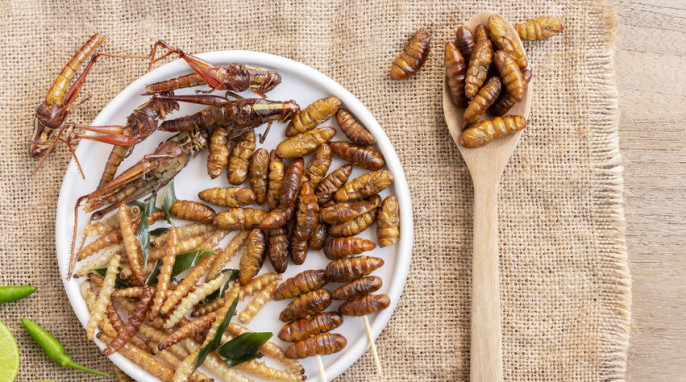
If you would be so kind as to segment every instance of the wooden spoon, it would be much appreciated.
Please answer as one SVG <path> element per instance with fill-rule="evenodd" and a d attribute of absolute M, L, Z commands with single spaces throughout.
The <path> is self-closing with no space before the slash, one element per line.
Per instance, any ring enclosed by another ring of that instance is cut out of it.
<path fill-rule="evenodd" d="M 459 143 L 464 110 L 454 105 L 446 82 L 444 86 L 443 106 L 447 126 L 465 161 L 472 177 L 474 188 L 473 258 L 472 271 L 471 334 L 471 381 L 499 382 L 503 380 L 500 298 L 499 283 L 498 219 L 497 198 L 498 184 L 505 167 L 521 135 L 521 131 L 504 139 L 498 139 L 480 148 L 464 148 Z M 527 119 L 530 109 L 532 80 L 521 102 L 517 103 L 507 114 L 520 115 Z M 480 24 L 487 24 L 488 17 L 496 13 L 490 12 L 481 12 L 470 19 L 465 25 L 473 31 Z M 515 36 L 517 35 L 512 26 L 508 24 Z"/>

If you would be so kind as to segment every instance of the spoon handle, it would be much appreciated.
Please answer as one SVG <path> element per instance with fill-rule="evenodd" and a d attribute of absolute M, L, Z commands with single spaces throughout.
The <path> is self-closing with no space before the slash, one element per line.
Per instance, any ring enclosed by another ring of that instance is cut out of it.
<path fill-rule="evenodd" d="M 478 176 L 474 180 L 474 216 L 473 239 L 472 288 L 471 319 L 471 382 L 496 382 L 503 381 L 501 327 L 500 308 L 498 232 L 498 220 L 497 195 L 499 176 Z"/>

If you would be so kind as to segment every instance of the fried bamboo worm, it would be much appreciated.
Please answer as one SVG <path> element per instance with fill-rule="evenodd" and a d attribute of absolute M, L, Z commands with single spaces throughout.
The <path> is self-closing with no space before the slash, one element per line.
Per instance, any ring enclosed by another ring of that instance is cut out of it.
<path fill-rule="evenodd" d="M 295 115 L 287 127 L 285 133 L 288 138 L 311 130 L 328 119 L 335 114 L 341 105 L 341 101 L 337 98 L 333 96 L 325 99 L 319 99 Z"/>
<path fill-rule="evenodd" d="M 273 297 L 274 300 L 281 300 L 296 297 L 301 295 L 321 288 L 328 283 L 328 278 L 325 271 L 321 270 L 306 270 L 286 280 L 279 285 L 275 291 Z"/>
<path fill-rule="evenodd" d="M 203 366 L 210 370 L 214 374 L 223 380 L 234 382 L 254 382 L 253 380 L 239 373 L 232 368 L 229 368 L 223 360 L 215 353 L 210 353 L 203 364 Z M 184 344 L 190 351 L 194 352 L 198 351 L 201 347 L 198 343 L 189 339 L 184 340 Z"/>
<path fill-rule="evenodd" d="M 176 228 L 172 226 L 169 229 L 169 239 L 165 255 L 162 260 L 162 263 L 159 269 L 160 271 L 157 277 L 157 285 L 153 300 L 153 304 L 150 313 L 150 320 L 154 319 L 158 316 L 161 307 L 169 292 L 169 286 L 171 275 L 177 254 L 176 250 L 177 238 L 177 233 Z"/>
<path fill-rule="evenodd" d="M 143 293 L 144 288 L 140 286 L 135 286 L 133 287 L 123 288 L 116 291 L 112 293 L 112 298 L 140 298 Z"/>
<path fill-rule="evenodd" d="M 151 303 L 153 295 L 153 289 L 146 285 L 143 289 L 143 292 L 136 305 L 136 309 L 125 326 L 119 332 L 119 336 L 115 339 L 102 351 L 102 355 L 108 356 L 116 352 L 135 334 L 145 318 Z"/>
<path fill-rule="evenodd" d="M 235 235 L 231 240 L 227 246 L 218 256 L 208 273 L 207 278 L 210 279 L 216 278 L 220 273 L 223 268 L 232 258 L 240 249 L 244 244 L 248 236 L 249 231 L 242 231 Z"/>
<path fill-rule="evenodd" d="M 185 339 L 193 336 L 197 333 L 201 332 L 209 327 L 214 321 L 216 317 L 213 312 L 211 312 L 189 323 L 174 331 L 161 342 L 157 345 L 159 350 L 163 350 Z"/>
<path fill-rule="evenodd" d="M 221 287 L 228 279 L 228 274 L 222 274 L 198 287 L 192 292 L 182 299 L 174 311 L 169 317 L 165 323 L 163 328 L 170 329 L 180 321 L 188 311 L 189 311 L 198 303 L 206 297 Z"/>
<path fill-rule="evenodd" d="M 205 249 L 205 250 L 214 251 L 221 241 L 228 235 L 229 231 L 225 230 L 216 230 L 211 234 L 209 238 L 199 245 L 196 249 L 200 250 Z"/>
<path fill-rule="evenodd" d="M 90 260 L 82 265 L 76 272 L 76 277 L 82 277 L 86 275 L 93 270 L 107 266 L 112 258 L 116 254 L 123 255 L 124 253 L 123 244 L 116 244 L 106 249 L 101 255 L 100 255 Z"/>
<path fill-rule="evenodd" d="M 290 370 L 301 374 L 304 373 L 304 369 L 298 361 L 286 358 L 283 349 L 273 341 L 269 340 L 259 349 L 263 354 L 280 362 L 290 369 Z M 247 328 L 238 324 L 231 323 L 227 329 L 227 332 L 234 336 L 238 336 L 242 334 L 250 332 Z"/>
<path fill-rule="evenodd" d="M 177 235 L 177 244 L 179 240 L 186 239 L 193 236 L 204 233 L 213 231 L 216 229 L 212 225 L 196 223 L 188 224 L 183 226 L 175 227 Z M 151 239 L 150 248 L 160 248 L 164 246 L 168 241 L 169 235 L 169 231 L 167 231 L 156 237 Z"/>
<path fill-rule="evenodd" d="M 101 235 L 115 230 L 119 228 L 120 226 L 118 214 L 113 214 L 109 216 L 104 218 L 97 221 L 91 222 L 84 228 L 84 235 L 91 237 Z M 132 206 L 127 206 L 127 211 L 133 220 L 139 219 L 141 212 L 140 207 L 134 205 Z"/>
<path fill-rule="evenodd" d="M 193 221 L 206 224 L 211 224 L 216 214 L 214 210 L 210 207 L 198 202 L 183 200 L 176 200 L 171 207 L 170 212 L 172 215 L 180 219 Z"/>
<path fill-rule="evenodd" d="M 119 255 L 115 255 L 110 262 L 107 269 L 107 272 L 103 281 L 103 285 L 98 295 L 95 305 L 91 312 L 91 317 L 87 327 L 87 336 L 89 340 L 94 340 L 95 331 L 98 326 L 104 317 L 105 310 L 111 299 L 111 295 L 114 290 L 114 286 L 121 258 Z"/>
<path fill-rule="evenodd" d="M 119 353 L 140 366 L 145 370 L 156 377 L 164 381 L 172 381 L 174 373 L 170 368 L 166 366 L 145 350 L 130 343 L 126 343 L 123 347 L 119 349 Z M 103 333 L 99 333 L 97 338 L 108 344 L 114 340 Z"/>
<path fill-rule="evenodd" d="M 254 278 L 248 283 L 244 286 L 242 286 L 240 291 L 239 296 L 241 300 L 258 292 L 264 290 L 268 286 L 276 282 L 282 278 L 279 274 L 271 273 L 267 273 Z"/>
<path fill-rule="evenodd" d="M 251 322 L 252 320 L 272 297 L 273 292 L 276 288 L 276 281 L 273 281 L 258 293 L 244 310 L 239 314 L 238 319 L 241 323 L 247 324 Z"/>
<path fill-rule="evenodd" d="M 195 317 L 203 316 L 212 312 L 219 310 L 224 304 L 227 299 L 233 301 L 237 297 L 242 297 L 241 294 L 242 290 L 240 285 L 238 282 L 234 282 L 229 290 L 225 294 L 225 296 L 214 301 L 213 302 L 199 305 L 193 312 L 190 316 Z"/>
<path fill-rule="evenodd" d="M 209 269 L 212 265 L 216 258 L 216 256 L 206 256 L 194 267 L 193 267 L 189 273 L 178 286 L 171 291 L 162 305 L 160 311 L 163 314 L 167 315 L 171 310 L 191 289 Z"/>
<path fill-rule="evenodd" d="M 135 236 L 130 217 L 129 217 L 126 209 L 126 205 L 123 201 L 119 206 L 119 217 L 121 228 L 123 242 L 128 261 L 132 269 L 134 277 L 135 277 L 139 285 L 143 285 L 145 281 L 143 267 L 141 264 L 141 255 L 139 249 L 138 242 Z"/>
<path fill-rule="evenodd" d="M 208 231 L 189 237 L 184 240 L 179 241 L 176 245 L 175 251 L 177 255 L 195 249 L 201 245 L 213 235 L 214 231 Z M 152 249 L 151 249 L 148 257 L 149 261 L 153 261 L 158 260 L 165 256 L 166 252 L 166 247 L 157 247 Z"/>
<path fill-rule="evenodd" d="M 415 75 L 424 64 L 430 52 L 431 33 L 425 29 L 420 29 L 415 33 L 410 41 L 405 47 L 403 51 L 393 62 L 390 74 L 391 80 L 399 80 L 406 79 Z"/>

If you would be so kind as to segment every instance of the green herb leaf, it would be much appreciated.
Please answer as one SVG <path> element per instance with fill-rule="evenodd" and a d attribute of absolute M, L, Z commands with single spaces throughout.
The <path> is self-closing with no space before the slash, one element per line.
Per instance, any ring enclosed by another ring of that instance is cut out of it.
<path fill-rule="evenodd" d="M 157 283 L 157 278 L 160 272 L 160 267 L 162 263 L 162 259 L 158 260 L 157 260 L 155 264 L 153 269 L 145 281 L 146 285 L 151 286 L 156 285 Z"/>
<path fill-rule="evenodd" d="M 155 208 L 157 194 L 153 193 L 151 197 L 147 202 L 143 204 L 138 233 L 138 239 L 140 243 L 143 254 L 143 264 L 147 264 L 147 260 L 149 251 L 150 243 L 150 239 L 149 228 L 147 219 L 153 212 Z"/>
<path fill-rule="evenodd" d="M 220 345 L 222 335 L 228 326 L 237 306 L 239 298 L 237 296 L 233 301 L 225 316 L 222 321 L 218 327 L 214 337 L 207 345 L 200 350 L 194 369 L 194 370 L 200 367 L 208 355 L 219 347 Z"/>
<path fill-rule="evenodd" d="M 272 333 L 268 332 L 254 332 L 249 333 L 245 333 L 227 342 L 217 349 L 219 353 L 229 367 L 233 367 L 241 363 L 249 361 L 263 356 L 257 351 L 272 337 Z"/>
<path fill-rule="evenodd" d="M 157 228 L 151 231 L 149 231 L 149 235 L 152 237 L 157 237 L 167 232 L 169 228 L 165 227 L 159 227 L 161 228 Z"/>
<path fill-rule="evenodd" d="M 170 210 L 176 199 L 174 183 L 174 180 L 172 179 L 167 188 L 164 196 L 163 203 L 163 210 L 165 214 L 165 218 L 171 226 L 173 225 L 170 214 Z"/>
<path fill-rule="evenodd" d="M 115 279 L 115 289 L 120 289 L 127 288 L 131 286 L 128 281 L 120 278 L 118 273 Z M 93 269 L 92 271 L 98 274 L 104 278 L 106 274 L 107 268 L 99 268 L 97 269 Z M 118 271 L 120 271 L 123 269 L 119 266 Z"/>
<path fill-rule="evenodd" d="M 231 272 L 230 273 L 227 280 L 222 287 L 216 290 L 205 298 L 202 302 L 203 304 L 210 303 L 216 300 L 221 297 L 224 297 L 226 290 L 230 284 L 232 282 L 238 278 L 239 271 L 234 269 L 226 269 L 221 271 L 222 275 L 223 274 Z"/>
<path fill-rule="evenodd" d="M 184 271 L 194 266 L 199 262 L 206 256 L 209 255 L 216 256 L 216 254 L 212 251 L 201 249 L 199 250 L 193 250 L 177 256 L 175 262 L 172 272 L 171 277 L 175 277 Z"/>

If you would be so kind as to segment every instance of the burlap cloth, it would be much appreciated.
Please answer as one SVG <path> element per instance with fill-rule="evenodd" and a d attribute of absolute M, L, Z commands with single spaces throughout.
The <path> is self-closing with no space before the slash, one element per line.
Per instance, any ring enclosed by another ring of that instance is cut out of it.
<path fill-rule="evenodd" d="M 59 70 L 83 42 L 95 31 L 108 35 L 102 51 L 146 53 L 150 39 L 162 38 L 190 52 L 241 49 L 269 52 L 303 62 L 327 74 L 355 94 L 372 112 L 393 142 L 409 180 L 414 208 L 415 236 L 412 265 L 402 299 L 377 343 L 388 381 L 451 381 L 469 378 L 469 337 L 472 193 L 470 176 L 447 130 L 442 114 L 443 42 L 453 38 L 454 29 L 479 10 L 495 10 L 514 22 L 547 14 L 564 17 L 567 27 L 562 36 L 526 46 L 536 83 L 530 122 L 502 178 L 499 200 L 504 366 L 507 380 L 613 380 L 625 377 L 630 311 L 630 278 L 627 265 L 622 205 L 622 170 L 618 148 L 618 116 L 613 67 L 613 17 L 605 5 L 596 1 L 387 1 L 323 1 L 157 2 L 136 1 L 2 2 L 0 30 L 0 125 L 0 179 L 0 285 L 31 283 L 40 291 L 25 301 L 0 306 L 0 319 L 10 327 L 18 341 L 23 362 L 17 381 L 92 381 L 104 379 L 61 368 L 49 361 L 23 330 L 19 318 L 26 316 L 38 321 L 60 338 L 74 359 L 96 369 L 111 371 L 109 361 L 96 353 L 68 304 L 57 269 L 54 240 L 55 208 L 69 154 L 62 146 L 35 177 L 28 176 L 36 163 L 27 154 L 34 112 Z M 88 124 L 111 98 L 146 70 L 143 61 L 102 59 L 95 67 L 83 92 L 94 98 L 70 115 L 69 120 Z M 387 78 L 390 63 L 415 29 L 428 26 L 434 34 L 433 51 L 421 72 L 410 81 L 392 82 Z M 377 379 L 372 357 L 367 353 L 337 380 L 364 381 Z"/>

